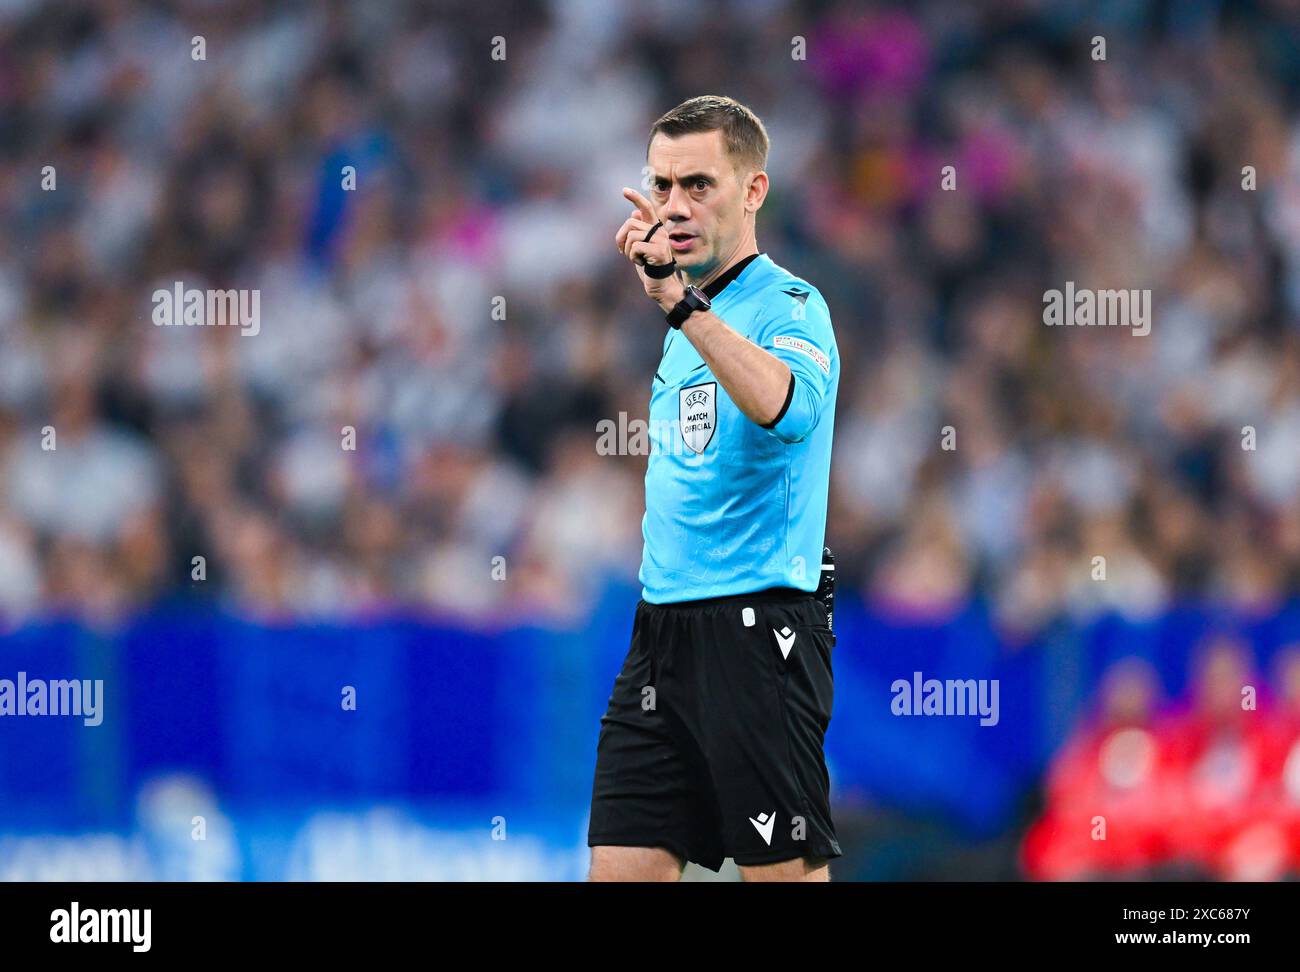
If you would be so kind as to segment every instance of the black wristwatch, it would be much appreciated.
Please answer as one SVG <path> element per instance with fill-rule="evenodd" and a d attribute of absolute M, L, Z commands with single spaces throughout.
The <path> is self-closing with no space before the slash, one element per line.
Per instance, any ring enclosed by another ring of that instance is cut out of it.
<path fill-rule="evenodd" d="M 709 299 L 700 289 L 693 285 L 687 285 L 683 299 L 678 302 L 666 316 L 667 323 L 674 328 L 679 329 L 684 321 L 695 311 L 706 311 L 710 309 L 711 303 Z"/>

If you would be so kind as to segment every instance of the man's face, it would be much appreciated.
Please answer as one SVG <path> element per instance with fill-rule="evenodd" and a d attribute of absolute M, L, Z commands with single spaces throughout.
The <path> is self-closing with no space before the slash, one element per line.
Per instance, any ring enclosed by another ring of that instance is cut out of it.
<path fill-rule="evenodd" d="M 674 258 L 688 276 L 700 276 L 734 253 L 745 234 L 745 185 L 741 182 L 749 173 L 737 173 L 726 151 L 722 132 L 715 130 L 670 138 L 661 133 L 656 135 L 650 145 L 647 163 L 650 169 L 650 198 L 669 238 Z"/>

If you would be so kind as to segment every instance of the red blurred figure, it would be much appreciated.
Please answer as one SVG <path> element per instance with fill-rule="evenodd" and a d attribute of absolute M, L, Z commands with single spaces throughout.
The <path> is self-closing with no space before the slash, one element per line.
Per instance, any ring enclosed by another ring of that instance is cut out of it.
<path fill-rule="evenodd" d="M 1042 880 L 1063 880 L 1122 875 L 1150 868 L 1168 856 L 1162 824 L 1168 818 L 1175 788 L 1167 751 L 1151 725 L 1158 682 L 1148 663 L 1132 657 L 1112 665 L 1103 680 L 1100 713 L 1092 725 L 1085 725 L 1063 749 L 1048 774 L 1046 812 L 1028 832 L 1022 848 L 1022 867 L 1031 878 Z"/>
<path fill-rule="evenodd" d="M 1232 637 L 1218 636 L 1210 640 L 1197 660 L 1191 708 L 1163 725 L 1161 735 L 1178 776 L 1178 798 L 1166 826 L 1175 857 L 1221 879 L 1268 880 L 1279 878 L 1286 866 L 1286 835 L 1267 812 L 1270 754 L 1276 747 L 1276 732 L 1258 702 L 1258 683 L 1252 675 L 1250 649 Z"/>
<path fill-rule="evenodd" d="M 1274 684 L 1277 690 L 1276 702 L 1268 711 L 1269 736 L 1264 769 L 1264 787 L 1261 795 L 1259 816 L 1271 839 L 1276 840 L 1279 832 L 1285 845 L 1284 873 L 1300 878 L 1300 641 L 1281 649 L 1274 661 Z M 1251 845 L 1247 838 L 1260 839 L 1248 834 L 1238 840 L 1237 855 L 1248 851 Z"/>

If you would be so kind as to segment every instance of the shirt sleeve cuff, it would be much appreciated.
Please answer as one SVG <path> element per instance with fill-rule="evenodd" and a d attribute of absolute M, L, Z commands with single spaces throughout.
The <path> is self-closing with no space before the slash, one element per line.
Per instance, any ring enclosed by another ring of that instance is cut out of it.
<path fill-rule="evenodd" d="M 792 369 L 785 400 L 777 415 L 769 422 L 761 425 L 761 427 L 768 430 L 774 429 L 777 424 L 784 418 L 792 402 L 795 390 L 795 377 Z"/>

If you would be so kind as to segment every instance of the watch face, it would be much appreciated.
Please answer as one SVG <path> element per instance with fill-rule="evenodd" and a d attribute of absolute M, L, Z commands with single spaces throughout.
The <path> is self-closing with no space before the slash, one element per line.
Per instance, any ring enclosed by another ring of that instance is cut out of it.
<path fill-rule="evenodd" d="M 708 297 L 696 286 L 690 285 L 687 291 L 705 308 L 711 307 L 711 303 Z"/>

